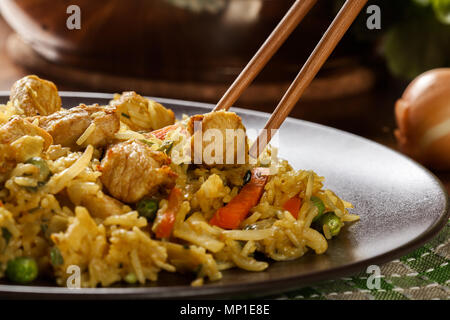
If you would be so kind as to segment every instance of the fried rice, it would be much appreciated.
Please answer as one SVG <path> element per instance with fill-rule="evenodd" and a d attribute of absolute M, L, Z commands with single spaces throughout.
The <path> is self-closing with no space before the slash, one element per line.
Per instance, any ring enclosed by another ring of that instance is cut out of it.
<path fill-rule="evenodd" d="M 142 284 L 157 281 L 160 271 L 193 274 L 192 286 L 202 285 L 206 281 L 216 281 L 221 279 L 223 271 L 232 268 L 240 268 L 250 272 L 259 272 L 268 269 L 272 261 L 287 261 L 300 258 L 309 251 L 319 255 L 325 253 L 333 236 L 326 227 L 317 228 L 313 221 L 320 211 L 315 202 L 318 198 L 323 203 L 325 212 L 334 212 L 342 224 L 358 220 L 358 216 L 349 213 L 351 204 L 341 199 L 333 192 L 324 188 L 324 178 L 311 171 L 297 170 L 291 167 L 287 161 L 276 158 L 274 149 L 269 146 L 257 162 L 233 166 L 216 166 L 186 164 L 186 147 L 190 142 L 189 137 L 178 127 L 161 139 L 146 134 L 172 123 L 182 124 L 189 120 L 187 116 L 175 122 L 167 114 L 163 116 L 163 122 L 160 126 L 151 106 L 158 106 L 158 112 L 165 112 L 156 102 L 145 99 L 143 104 L 131 114 L 121 114 L 120 128 L 106 145 L 83 145 L 91 135 L 97 134 L 99 123 L 91 122 L 75 140 L 78 147 L 55 145 L 45 148 L 41 137 L 34 135 L 24 135 L 12 142 L 4 143 L 6 149 L 18 143 L 13 161 L 2 157 L 2 180 L 0 188 L 0 254 L 0 278 L 4 277 L 9 261 L 22 257 L 31 257 L 37 262 L 40 276 L 52 279 L 60 286 L 67 286 L 73 265 L 80 269 L 80 287 L 108 286 L 121 282 Z M 167 166 L 176 179 L 165 181 L 164 187 L 152 192 L 152 198 L 157 199 L 158 210 L 153 220 L 141 215 L 135 202 L 126 202 L 112 196 L 112 188 L 107 189 L 103 162 L 111 145 L 137 141 L 154 153 L 170 143 L 172 149 L 163 151 L 171 161 Z M 246 173 L 260 166 L 262 158 L 270 158 L 270 175 L 260 198 L 235 229 L 227 229 L 210 223 L 216 212 L 231 202 L 244 189 Z M 157 227 L 165 213 L 171 210 L 169 195 L 173 187 L 181 191 L 181 198 L 169 237 L 157 238 Z M 12 101 L 0 108 L 0 120 L 4 127 L 14 117 L 21 117 L 19 101 Z M 37 156 L 44 160 L 51 174 L 44 184 L 35 166 L 26 160 Z M 302 202 L 298 212 L 294 215 L 284 208 L 284 204 L 295 196 Z M 120 95 L 109 104 L 120 109 Z M 139 117 L 140 112 L 148 112 L 149 117 Z M 139 128 L 131 128 L 134 119 Z"/>

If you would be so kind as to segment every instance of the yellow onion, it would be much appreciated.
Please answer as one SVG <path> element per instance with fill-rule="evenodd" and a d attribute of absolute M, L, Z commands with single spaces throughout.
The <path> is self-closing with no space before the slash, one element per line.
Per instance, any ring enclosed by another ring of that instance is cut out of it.
<path fill-rule="evenodd" d="M 406 89 L 401 99 L 397 100 L 395 111 L 398 128 L 395 132 L 401 151 L 427 166 L 434 169 L 443 170 L 450 170 L 450 68 L 432 70 L 421 75 L 414 80 Z"/>

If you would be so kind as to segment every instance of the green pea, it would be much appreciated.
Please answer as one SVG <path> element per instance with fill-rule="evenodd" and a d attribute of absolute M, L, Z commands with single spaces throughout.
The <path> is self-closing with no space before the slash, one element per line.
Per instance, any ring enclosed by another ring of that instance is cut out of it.
<path fill-rule="evenodd" d="M 131 273 L 127 274 L 124 278 L 125 282 L 129 283 L 130 284 L 135 284 L 138 280 L 135 274 L 134 273 Z"/>
<path fill-rule="evenodd" d="M 244 185 L 248 184 L 251 180 L 251 175 L 252 177 L 251 170 L 248 170 L 245 175 L 243 181 Z"/>
<path fill-rule="evenodd" d="M 25 257 L 21 257 L 8 261 L 6 272 L 6 276 L 10 281 L 21 284 L 26 284 L 31 282 L 37 278 L 38 274 L 38 267 L 36 262 L 34 259 Z"/>
<path fill-rule="evenodd" d="M 136 209 L 138 212 L 140 216 L 144 217 L 149 221 L 153 221 L 155 218 L 158 210 L 159 204 L 158 206 L 158 201 L 154 199 L 142 199 L 142 200 L 138 202 Z"/>
<path fill-rule="evenodd" d="M 327 225 L 330 231 L 331 236 L 337 236 L 340 232 L 342 225 L 341 219 L 333 212 L 328 212 L 321 217 L 318 222 L 322 230 L 324 225 Z"/>
<path fill-rule="evenodd" d="M 29 159 L 24 163 L 29 164 L 31 164 L 35 166 L 39 169 L 39 181 L 46 182 L 50 176 L 51 172 L 45 160 L 39 157 L 34 157 Z"/>
<path fill-rule="evenodd" d="M 315 196 L 312 196 L 310 199 L 314 206 L 316 206 L 318 210 L 318 214 L 316 216 L 313 220 L 313 222 L 315 222 L 319 220 L 323 214 L 325 210 L 325 206 L 322 200 L 319 198 Z"/>

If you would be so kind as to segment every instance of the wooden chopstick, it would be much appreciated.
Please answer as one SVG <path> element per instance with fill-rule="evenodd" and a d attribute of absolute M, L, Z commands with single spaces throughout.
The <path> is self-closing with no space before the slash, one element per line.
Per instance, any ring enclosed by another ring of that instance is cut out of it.
<path fill-rule="evenodd" d="M 323 65 L 366 4 L 368 0 L 347 0 L 330 26 L 287 91 L 279 103 L 277 107 L 266 124 L 265 128 L 258 137 L 250 149 L 250 155 L 257 159 L 261 153 L 272 138 L 272 130 L 279 129 L 282 124 L 293 108 L 299 100 L 306 89 L 310 84 Z"/>
<path fill-rule="evenodd" d="M 217 104 L 213 111 L 224 110 L 228 110 L 237 100 L 241 96 L 243 92 L 252 82 L 289 36 L 315 4 L 316 4 L 317 0 L 297 0 L 290 9 L 276 28 L 251 60 L 236 79 L 221 99 Z"/>

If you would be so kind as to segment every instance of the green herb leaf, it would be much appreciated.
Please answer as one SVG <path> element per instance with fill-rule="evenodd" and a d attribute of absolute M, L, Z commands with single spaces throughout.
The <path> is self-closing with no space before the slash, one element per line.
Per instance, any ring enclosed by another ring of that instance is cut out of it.
<path fill-rule="evenodd" d="M 57 247 L 53 247 L 50 251 L 50 254 L 51 262 L 53 266 L 58 266 L 63 264 L 64 262 L 64 260 L 60 251 Z"/>
<path fill-rule="evenodd" d="M 167 141 L 165 141 L 158 149 L 158 151 L 166 152 L 164 153 L 168 154 L 170 152 L 173 146 L 174 142 L 169 140 Z"/>
<path fill-rule="evenodd" d="M 32 187 L 25 187 L 23 188 L 32 193 L 35 193 L 39 191 L 39 189 L 43 187 L 43 186 L 47 183 L 43 181 L 39 181 L 37 185 L 38 186 Z M 33 208 L 32 210 L 34 210 Z"/>
<path fill-rule="evenodd" d="M 201 272 L 203 268 L 203 264 L 199 264 L 194 271 L 195 274 L 196 272 L 197 277 L 200 276 L 200 272 Z"/>
<path fill-rule="evenodd" d="M 6 243 L 6 245 L 8 245 L 12 236 L 11 232 L 5 227 L 3 227 L 1 229 L 2 231 L 2 235 Z"/>
<path fill-rule="evenodd" d="M 122 116 L 126 118 L 130 119 L 130 116 L 129 115 L 125 113 L 121 113 Z"/>
<path fill-rule="evenodd" d="M 248 170 L 244 176 L 243 183 L 244 185 L 248 184 L 251 180 L 251 176 L 252 176 L 251 170 Z"/>
<path fill-rule="evenodd" d="M 41 223 L 41 230 L 44 235 L 46 235 L 46 233 L 48 229 L 48 224 L 43 223 L 42 225 Z"/>
<path fill-rule="evenodd" d="M 149 146 L 153 146 L 154 144 L 154 143 L 148 140 L 144 139 L 140 139 L 139 141 Z"/>
<path fill-rule="evenodd" d="M 40 209 L 40 207 L 35 207 L 37 208 L 33 208 L 29 210 L 28 209 L 28 213 L 32 214 L 36 212 L 36 211 Z"/>

